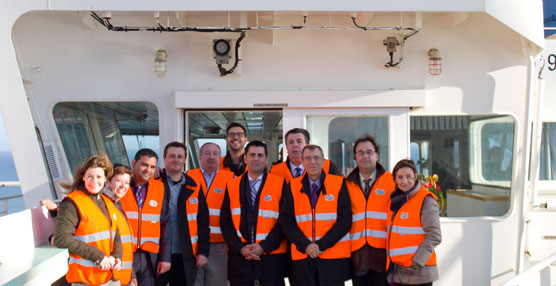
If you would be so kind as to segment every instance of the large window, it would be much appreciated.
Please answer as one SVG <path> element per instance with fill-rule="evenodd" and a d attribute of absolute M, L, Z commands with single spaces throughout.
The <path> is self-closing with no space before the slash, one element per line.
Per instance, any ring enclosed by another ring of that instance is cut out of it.
<path fill-rule="evenodd" d="M 71 171 L 76 169 L 84 160 L 90 156 L 103 153 L 107 155 L 113 163 L 125 164 L 129 166 L 134 155 L 140 148 L 150 148 L 159 154 L 159 126 L 158 111 L 154 104 L 147 102 L 63 102 L 56 105 L 53 110 L 53 115 Z"/>
<path fill-rule="evenodd" d="M 353 148 L 353 144 L 356 139 L 366 134 L 374 136 L 380 149 L 379 161 L 385 169 L 389 169 L 388 162 L 388 118 L 385 116 L 349 116 L 307 116 L 306 126 L 311 135 L 311 143 L 316 144 L 322 147 L 326 158 L 330 159 L 339 169 L 343 174 L 348 175 L 356 166 L 354 159 Z"/>
<path fill-rule="evenodd" d="M 556 180 L 556 123 L 552 122 L 544 123 L 543 122 L 540 162 L 539 176 L 540 180 Z"/>
<path fill-rule="evenodd" d="M 453 216 L 496 216 L 505 214 L 509 210 L 514 144 L 514 120 L 508 116 L 414 116 L 410 118 L 411 158 L 416 162 L 421 179 L 437 174 L 439 178 L 438 184 L 441 188 L 446 204 L 442 215 Z"/>

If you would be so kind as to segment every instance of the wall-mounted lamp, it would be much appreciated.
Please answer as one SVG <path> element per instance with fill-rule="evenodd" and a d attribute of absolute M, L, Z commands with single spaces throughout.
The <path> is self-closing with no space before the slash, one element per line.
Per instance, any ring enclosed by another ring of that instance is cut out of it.
<path fill-rule="evenodd" d="M 154 69 L 155 72 L 158 77 L 164 77 L 167 71 L 167 65 L 168 55 L 165 49 L 159 49 L 156 53 L 155 59 L 154 62 L 155 62 Z"/>
<path fill-rule="evenodd" d="M 440 55 L 439 50 L 435 48 L 433 48 L 428 51 L 429 61 L 429 73 L 432 75 L 437 75 L 441 74 L 442 70 L 442 59 Z"/>
<path fill-rule="evenodd" d="M 231 40 L 225 39 L 215 39 L 213 42 L 213 47 L 214 57 L 216 61 L 216 64 L 220 64 L 220 65 L 229 63 L 229 59 L 231 58 L 229 54 L 231 49 Z"/>

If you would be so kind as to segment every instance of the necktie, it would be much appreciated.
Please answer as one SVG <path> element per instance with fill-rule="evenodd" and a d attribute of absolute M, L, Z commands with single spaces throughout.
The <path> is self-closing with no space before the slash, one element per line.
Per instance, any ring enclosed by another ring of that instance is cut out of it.
<path fill-rule="evenodd" d="M 145 186 L 143 185 L 138 185 L 136 188 L 136 190 L 135 195 L 138 207 L 142 208 L 143 203 L 144 199 L 143 191 Z"/>
<path fill-rule="evenodd" d="M 365 186 L 364 190 L 364 194 L 367 195 L 369 194 L 371 190 L 370 189 L 370 183 L 371 179 L 365 179 L 364 182 Z"/>
<path fill-rule="evenodd" d="M 311 186 L 311 205 L 313 209 L 315 209 L 318 198 L 317 192 L 318 188 L 317 184 L 315 183 L 314 182 Z"/>
<path fill-rule="evenodd" d="M 301 169 L 300 167 L 296 167 L 295 170 L 294 178 L 301 176 L 302 172 L 301 174 Z"/>
<path fill-rule="evenodd" d="M 250 182 L 251 196 L 252 202 L 252 206 L 254 206 L 256 199 L 258 191 L 258 188 L 256 186 L 260 179 L 256 179 L 251 181 Z"/>

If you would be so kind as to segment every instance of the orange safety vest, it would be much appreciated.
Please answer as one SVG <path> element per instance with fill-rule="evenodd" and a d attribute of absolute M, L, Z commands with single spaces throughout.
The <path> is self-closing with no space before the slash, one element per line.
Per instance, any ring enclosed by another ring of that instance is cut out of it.
<path fill-rule="evenodd" d="M 291 182 L 291 190 L 294 203 L 295 217 L 299 228 L 312 243 L 316 242 L 328 232 L 336 222 L 338 210 L 337 211 L 339 193 L 341 189 L 344 178 L 340 176 L 327 174 L 325 178 L 324 183 L 324 189 L 319 196 L 313 213 L 309 196 L 302 191 L 303 186 L 301 177 L 294 178 Z M 324 259 L 338 259 L 351 257 L 350 239 L 349 232 L 334 245 L 326 250 L 318 257 Z M 301 260 L 307 258 L 307 254 L 301 252 L 295 247 L 291 247 L 292 260 Z"/>
<path fill-rule="evenodd" d="M 225 242 L 220 226 L 220 212 L 225 192 L 227 182 L 234 178 L 234 173 L 226 170 L 218 170 L 210 186 L 208 189 L 203 175 L 201 169 L 197 168 L 188 171 L 186 174 L 194 180 L 198 185 L 202 185 L 207 203 L 209 213 L 210 243 L 221 243 Z"/>
<path fill-rule="evenodd" d="M 130 189 L 121 200 L 122 208 L 124 211 L 133 231 L 133 239 L 137 249 L 141 249 L 148 252 L 155 253 L 159 252 L 159 245 L 161 229 L 160 220 L 164 196 L 164 184 L 159 180 L 151 179 L 148 183 L 148 187 L 146 197 L 143 204 L 143 208 L 139 209 L 133 191 Z"/>
<path fill-rule="evenodd" d="M 127 219 L 123 213 L 119 209 L 114 213 L 116 216 L 117 226 L 120 235 L 122 247 L 122 263 L 120 271 L 114 271 L 114 280 L 120 280 L 121 285 L 128 285 L 132 279 L 132 275 L 133 253 L 136 246 L 133 242 L 133 232 L 129 223 Z"/>
<path fill-rule="evenodd" d="M 388 213 L 388 226 L 387 269 L 391 261 L 396 264 L 409 267 L 413 264 L 412 259 L 416 251 L 426 236 L 421 223 L 421 210 L 424 199 L 428 196 L 432 196 L 436 201 L 436 197 L 422 186 L 421 189 L 402 206 L 395 214 L 389 210 Z M 436 265 L 436 255 L 434 249 L 426 265 Z"/>
<path fill-rule="evenodd" d="M 262 190 L 260 190 L 258 196 L 259 196 L 258 215 L 256 225 L 255 243 L 259 243 L 266 238 L 276 224 L 279 216 L 279 207 L 282 194 L 282 189 L 285 179 L 268 173 Z M 242 235 L 240 231 L 241 214 L 240 189 L 240 183 L 243 176 L 247 176 L 248 176 L 246 172 L 244 175 L 234 179 L 227 184 L 230 201 L 230 208 L 232 219 L 237 235 L 243 243 L 247 243 L 247 241 Z M 270 252 L 270 254 L 282 254 L 287 252 L 287 246 L 285 238 L 278 248 Z"/>
<path fill-rule="evenodd" d="M 230 172 L 234 173 L 235 172 L 232 172 L 230 168 L 228 167 L 224 167 L 224 162 L 225 156 L 220 158 L 219 170 L 222 170 Z M 248 169 L 248 167 L 244 164 L 245 165 L 245 169 L 244 174 Z M 235 178 L 235 173 L 234 175 Z"/>
<path fill-rule="evenodd" d="M 187 198 L 186 204 L 186 213 L 191 243 L 193 255 L 196 256 L 198 247 L 198 227 L 197 218 L 199 210 L 199 200 L 200 186 L 198 183 L 195 187 L 189 186 L 185 186 L 194 192 Z"/>
<path fill-rule="evenodd" d="M 272 167 L 270 173 L 284 178 L 288 184 L 293 178 L 293 175 L 291 171 L 288 166 L 288 161 L 284 161 L 280 163 L 273 166 Z M 325 159 L 323 167 L 323 171 L 327 174 L 329 174 L 330 168 L 330 160 L 326 159 Z M 302 174 L 305 174 L 305 170 L 304 173 Z"/>
<path fill-rule="evenodd" d="M 387 218 L 391 193 L 395 190 L 395 184 L 392 173 L 386 172 L 378 178 L 373 187 L 367 200 L 359 184 L 352 181 L 346 181 L 350 196 L 352 212 L 352 224 L 350 232 L 351 242 L 351 251 L 353 252 L 363 247 L 366 243 L 375 248 L 386 249 L 387 243 Z"/>
<path fill-rule="evenodd" d="M 103 252 L 106 257 L 110 257 L 114 247 L 114 238 L 117 228 L 117 223 L 118 217 L 115 215 L 118 210 L 109 198 L 104 195 L 101 195 L 110 216 L 109 219 L 85 192 L 75 190 L 66 197 L 71 199 L 74 203 L 80 216 L 80 220 L 73 237 L 78 240 L 96 248 Z M 92 261 L 83 258 L 70 252 L 70 257 L 68 263 L 68 270 L 66 278 L 69 283 L 77 282 L 84 283 L 91 285 L 97 285 L 107 283 L 112 277 L 113 273 L 109 270 L 102 270 Z"/>

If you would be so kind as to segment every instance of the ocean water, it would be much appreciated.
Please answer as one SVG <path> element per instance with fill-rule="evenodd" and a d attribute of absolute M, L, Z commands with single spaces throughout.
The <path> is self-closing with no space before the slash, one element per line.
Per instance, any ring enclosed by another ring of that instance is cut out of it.
<path fill-rule="evenodd" d="M 10 151 L 0 151 L 0 182 L 13 181 L 19 181 L 18 177 L 13 160 L 12 155 Z M 20 187 L 0 187 L 0 216 L 4 215 L 5 207 L 5 202 L 4 198 L 16 195 L 22 195 Z M 24 202 L 22 197 L 7 200 L 7 204 L 8 214 L 17 212 L 21 211 L 25 209 Z"/>

